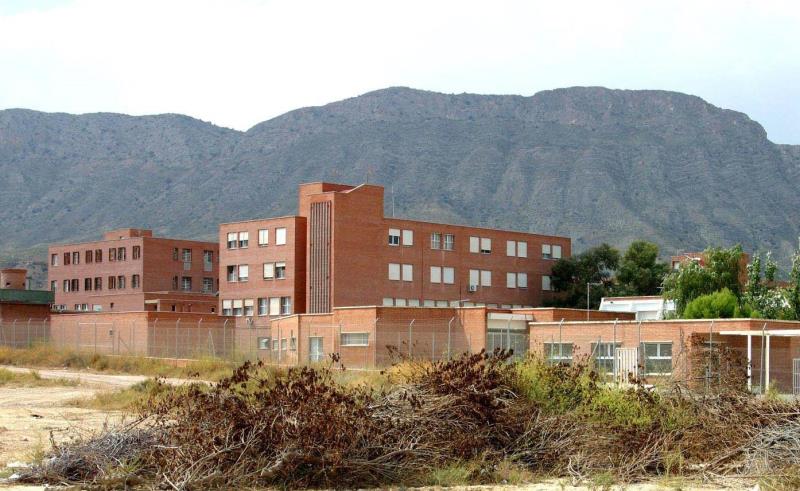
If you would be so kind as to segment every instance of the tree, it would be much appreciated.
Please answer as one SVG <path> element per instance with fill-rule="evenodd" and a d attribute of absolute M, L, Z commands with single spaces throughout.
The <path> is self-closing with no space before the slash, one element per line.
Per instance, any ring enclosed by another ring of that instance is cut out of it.
<path fill-rule="evenodd" d="M 766 254 L 763 279 L 761 273 L 761 255 L 755 255 L 747 268 L 747 281 L 744 293 L 742 295 L 741 304 L 753 310 L 752 315 L 756 317 L 771 319 L 777 319 L 794 318 L 793 308 L 787 309 L 787 302 L 791 308 L 791 304 L 787 298 L 787 293 L 784 289 L 775 286 L 775 276 L 777 269 L 777 264 L 772 260 L 771 253 Z"/>
<path fill-rule="evenodd" d="M 667 275 L 664 280 L 664 298 L 675 300 L 676 312 L 679 316 L 683 315 L 686 306 L 695 298 L 722 290 L 727 288 L 739 301 L 741 296 L 740 274 L 743 252 L 741 246 L 739 245 L 729 248 L 709 248 L 704 253 L 704 263 L 703 267 L 693 261 L 686 261 L 681 267 Z"/>
<path fill-rule="evenodd" d="M 551 282 L 553 289 L 561 294 L 551 301 L 550 305 L 578 308 L 586 308 L 586 293 L 587 283 L 600 283 L 600 285 L 591 287 L 590 309 L 599 307 L 600 298 L 610 292 L 612 283 L 612 273 L 618 268 L 620 257 L 619 251 L 606 243 L 599 246 L 591 248 L 579 254 L 558 260 L 554 265 L 551 274 Z"/>
<path fill-rule="evenodd" d="M 790 283 L 787 289 L 787 301 L 789 305 L 790 317 L 796 320 L 800 320 L 800 249 L 792 257 L 792 268 L 790 274 Z"/>
<path fill-rule="evenodd" d="M 631 243 L 621 260 L 616 276 L 617 284 L 615 290 L 616 294 L 624 296 L 629 295 L 657 295 L 669 268 L 666 263 L 658 261 L 659 248 L 656 244 L 645 241 L 636 241 Z"/>
<path fill-rule="evenodd" d="M 691 301 L 684 310 L 683 317 L 687 319 L 703 319 L 732 318 L 740 316 L 739 302 L 736 296 L 726 288 L 710 294 L 700 296 Z"/>

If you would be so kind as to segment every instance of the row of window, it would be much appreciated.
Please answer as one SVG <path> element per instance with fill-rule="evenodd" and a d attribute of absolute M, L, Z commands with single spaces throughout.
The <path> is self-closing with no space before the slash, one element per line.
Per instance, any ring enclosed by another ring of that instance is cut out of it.
<path fill-rule="evenodd" d="M 285 351 L 296 351 L 297 347 L 296 339 L 293 335 L 289 338 L 282 338 L 258 337 L 258 346 L 260 350 Z M 350 332 L 340 334 L 340 346 L 347 347 L 364 347 L 369 346 L 369 332 Z M 308 337 L 309 341 L 309 360 L 314 362 L 324 361 L 323 337 Z"/>
<path fill-rule="evenodd" d="M 230 249 L 249 248 L 249 232 L 245 231 L 241 231 L 239 232 L 231 232 L 227 233 L 227 248 Z M 275 245 L 286 245 L 287 229 L 283 227 L 273 229 L 274 233 Z M 258 232 L 258 246 L 263 247 L 269 245 L 270 241 L 270 233 L 269 229 L 260 229 Z"/>
<path fill-rule="evenodd" d="M 413 246 L 414 240 L 413 230 L 389 228 L 388 242 L 389 246 Z M 430 249 L 453 251 L 455 247 L 455 234 L 444 234 L 440 232 L 432 232 L 430 238 Z M 491 254 L 492 248 L 492 239 L 487 237 L 469 236 L 469 249 L 470 253 Z M 510 257 L 528 258 L 528 242 L 506 240 L 506 255 Z M 562 249 L 560 245 L 548 244 L 542 244 L 542 259 L 560 259 L 562 255 Z"/>
<path fill-rule="evenodd" d="M 91 249 L 84 252 L 84 264 L 103 263 L 103 249 Z M 126 247 L 108 248 L 108 261 L 110 262 L 127 260 Z M 63 265 L 79 265 L 81 262 L 81 251 L 63 252 Z M 137 245 L 132 247 L 132 257 L 135 261 L 141 258 L 141 247 Z M 59 254 L 51 254 L 50 266 L 59 266 Z"/>
<path fill-rule="evenodd" d="M 286 262 L 262 263 L 262 276 L 264 280 L 282 279 L 286 279 Z M 228 282 L 245 282 L 249 281 L 249 265 L 245 264 L 241 264 L 239 265 L 228 265 L 226 268 L 226 276 Z"/>
<path fill-rule="evenodd" d="M 257 315 L 262 316 L 268 316 L 290 315 L 292 312 L 291 297 L 287 296 L 275 297 L 252 299 L 237 299 L 223 300 L 222 305 L 222 315 L 229 316 L 240 316 L 251 317 L 255 315 L 255 310 L 257 306 Z"/>
<path fill-rule="evenodd" d="M 415 307 L 477 307 L 500 308 L 508 309 L 515 308 L 533 308 L 529 305 L 515 304 L 502 304 L 471 302 L 460 300 L 444 300 L 424 299 L 398 298 L 384 297 L 382 300 L 382 306 Z"/>
<path fill-rule="evenodd" d="M 395 281 L 405 281 L 409 282 L 413 281 L 413 264 L 388 263 L 388 279 Z M 451 267 L 430 266 L 430 283 L 437 284 L 455 284 L 455 269 Z M 488 270 L 469 269 L 469 287 L 492 287 L 492 271 Z M 506 272 L 506 288 L 513 288 L 528 289 L 528 274 L 523 272 Z M 542 290 L 547 291 L 551 290 L 551 285 L 550 276 L 542 275 Z"/>
<path fill-rule="evenodd" d="M 640 346 L 640 353 L 642 365 L 645 375 L 666 375 L 672 372 L 672 342 L 643 342 Z M 594 361 L 596 369 L 602 373 L 613 373 L 617 348 L 622 347 L 621 343 L 602 342 L 598 343 L 591 343 L 591 356 Z M 571 342 L 563 343 L 544 343 L 544 353 L 547 360 L 551 363 L 559 363 L 572 364 L 574 347 Z"/>
<path fill-rule="evenodd" d="M 89 278 L 84 278 L 83 285 L 83 291 L 103 291 L 103 277 Z M 122 289 L 126 289 L 126 278 L 123 274 L 118 276 L 108 276 L 106 285 L 108 290 Z M 64 279 L 62 285 L 62 292 L 66 293 L 73 292 L 77 292 L 81 291 L 80 279 Z M 131 276 L 131 288 L 136 289 L 141 287 L 140 275 L 135 274 Z M 54 280 L 50 282 L 51 291 L 58 292 L 58 282 Z"/>

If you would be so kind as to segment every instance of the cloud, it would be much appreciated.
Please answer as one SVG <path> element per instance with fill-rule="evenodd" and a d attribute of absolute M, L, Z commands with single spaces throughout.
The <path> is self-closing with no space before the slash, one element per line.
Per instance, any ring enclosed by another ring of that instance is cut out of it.
<path fill-rule="evenodd" d="M 510 93 L 530 95 L 540 90 L 573 85 L 601 85 L 617 88 L 656 88 L 693 93 L 724 107 L 745 111 L 766 126 L 773 140 L 800 142 L 800 6 L 790 2 L 626 2 L 318 1 L 126 1 L 80 0 L 0 11 L 0 107 L 28 107 L 41 110 L 76 112 L 114 111 L 135 114 L 180 112 L 241 130 L 297 107 L 322 104 L 386 86 L 399 85 L 449 92 Z"/>

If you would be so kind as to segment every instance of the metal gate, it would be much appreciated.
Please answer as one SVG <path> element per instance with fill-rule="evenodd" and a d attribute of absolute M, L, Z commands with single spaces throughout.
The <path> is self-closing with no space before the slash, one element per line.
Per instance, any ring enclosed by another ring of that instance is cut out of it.
<path fill-rule="evenodd" d="M 800 395 L 800 358 L 794 358 L 793 361 L 793 372 L 792 370 L 793 378 L 793 395 L 797 396 Z"/>
<path fill-rule="evenodd" d="M 615 365 L 615 372 L 619 382 L 627 382 L 630 374 L 635 378 L 638 374 L 638 348 L 634 347 L 632 348 L 616 348 Z"/>

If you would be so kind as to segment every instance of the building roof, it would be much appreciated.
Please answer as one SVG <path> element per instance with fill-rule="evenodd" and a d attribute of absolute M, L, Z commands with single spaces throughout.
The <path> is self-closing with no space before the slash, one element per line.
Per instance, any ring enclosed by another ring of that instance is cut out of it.
<path fill-rule="evenodd" d="M 41 305 L 48 305 L 54 303 L 54 294 L 52 291 L 44 290 L 31 290 L 9 289 L 0 289 L 0 303 L 34 304 Z"/>

